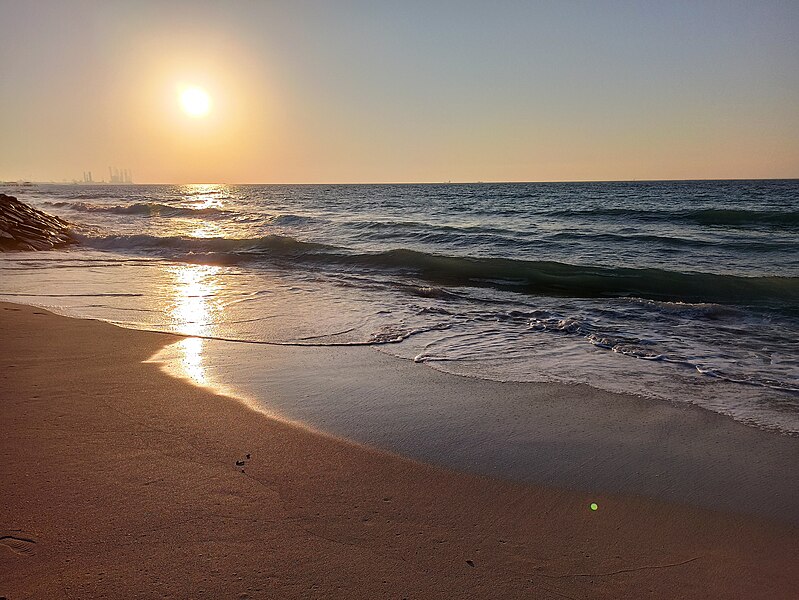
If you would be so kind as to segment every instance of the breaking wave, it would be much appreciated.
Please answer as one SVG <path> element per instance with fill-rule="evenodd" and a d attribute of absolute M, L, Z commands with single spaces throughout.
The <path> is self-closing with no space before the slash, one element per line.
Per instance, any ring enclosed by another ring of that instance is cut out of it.
<path fill-rule="evenodd" d="M 674 302 L 752 305 L 781 305 L 796 310 L 799 305 L 799 278 L 775 276 L 750 277 L 696 272 L 680 272 L 650 268 L 632 268 L 577 265 L 551 261 L 533 261 L 499 258 L 478 258 L 438 255 L 403 248 L 373 253 L 356 253 L 343 248 L 317 243 L 299 241 L 287 236 L 271 235 L 255 238 L 233 239 L 222 238 L 160 237 L 148 235 L 121 235 L 97 237 L 83 236 L 82 241 L 93 248 L 167 252 L 176 251 L 186 254 L 203 254 L 205 259 L 222 261 L 228 264 L 242 261 L 281 260 L 283 268 L 289 258 L 292 267 L 323 263 L 345 268 L 384 271 L 404 274 L 442 285 L 486 287 L 538 295 L 589 298 L 631 297 Z"/>

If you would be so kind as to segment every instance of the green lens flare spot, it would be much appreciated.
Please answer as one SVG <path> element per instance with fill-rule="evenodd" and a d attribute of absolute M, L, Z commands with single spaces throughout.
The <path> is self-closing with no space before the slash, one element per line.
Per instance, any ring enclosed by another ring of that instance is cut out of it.
<path fill-rule="evenodd" d="M 590 505 L 590 509 L 593 511 L 597 511 L 598 509 L 598 504 L 596 503 L 591 503 Z"/>

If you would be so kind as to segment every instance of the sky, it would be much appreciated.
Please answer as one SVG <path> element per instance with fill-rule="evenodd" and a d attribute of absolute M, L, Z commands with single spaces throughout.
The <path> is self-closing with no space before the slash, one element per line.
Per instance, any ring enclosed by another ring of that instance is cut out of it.
<path fill-rule="evenodd" d="M 80 180 L 89 169 L 96 180 L 108 177 L 108 167 L 129 168 L 138 183 L 296 183 L 774 178 L 799 178 L 799 1 L 525 1 L 244 1 L 192 2 L 0 0 L 0 180 Z M 212 100 L 208 115 L 194 118 L 182 110 L 177 96 L 186 85 L 203 88 Z"/>

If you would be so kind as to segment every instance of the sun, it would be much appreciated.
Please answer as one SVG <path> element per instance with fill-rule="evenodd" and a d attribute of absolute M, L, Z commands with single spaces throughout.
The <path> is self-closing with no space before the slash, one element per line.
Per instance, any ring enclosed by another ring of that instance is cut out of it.
<path fill-rule="evenodd" d="M 186 114 L 192 117 L 201 117 L 207 115 L 211 108 L 211 99 L 207 92 L 198 87 L 193 86 L 185 88 L 181 93 L 179 98 L 181 106 Z"/>

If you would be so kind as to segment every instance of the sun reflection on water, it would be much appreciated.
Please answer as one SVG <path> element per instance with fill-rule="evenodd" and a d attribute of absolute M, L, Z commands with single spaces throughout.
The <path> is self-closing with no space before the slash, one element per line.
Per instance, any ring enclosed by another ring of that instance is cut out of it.
<path fill-rule="evenodd" d="M 189 184 L 181 187 L 189 198 L 186 199 L 192 203 L 192 207 L 196 209 L 215 208 L 222 208 L 224 203 L 222 198 L 226 196 L 229 191 L 227 186 L 219 184 Z"/>
<path fill-rule="evenodd" d="M 224 237 L 225 230 L 217 224 L 212 222 L 204 222 L 195 226 L 189 230 L 188 235 L 195 238 L 215 238 Z"/>
<path fill-rule="evenodd" d="M 260 236 L 260 222 L 244 217 L 237 204 L 238 200 L 237 193 L 227 185 L 194 184 L 179 186 L 174 192 L 175 196 L 169 204 L 177 210 L 177 214 L 170 214 L 170 218 L 164 222 L 165 232 L 172 236 L 205 239 L 224 238 L 228 239 L 254 237 Z"/>

